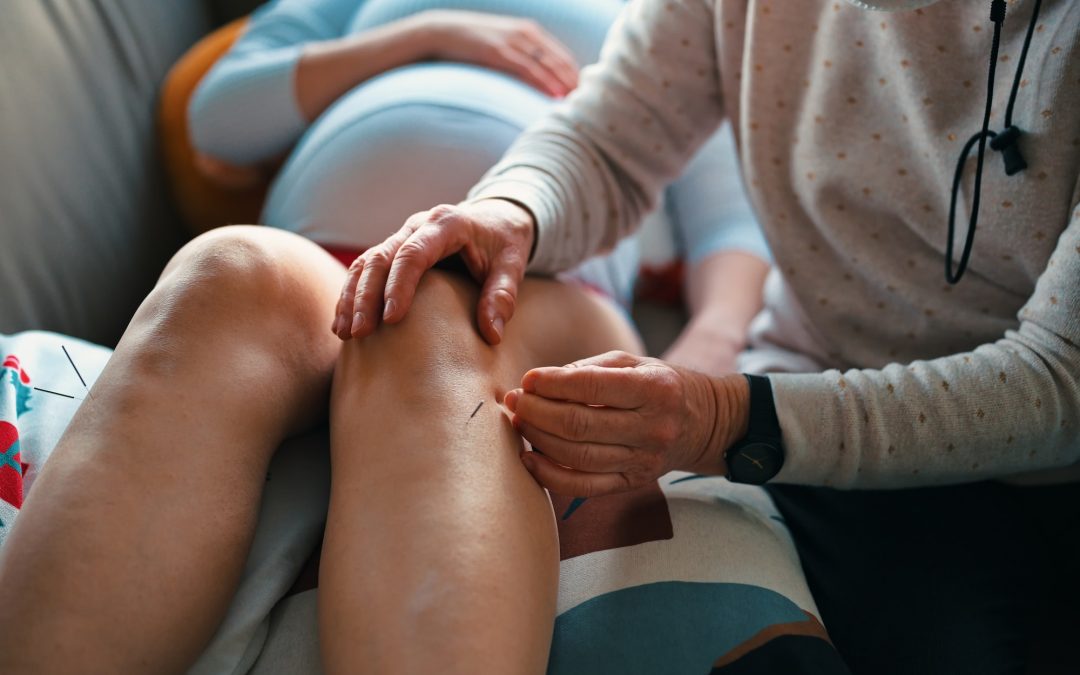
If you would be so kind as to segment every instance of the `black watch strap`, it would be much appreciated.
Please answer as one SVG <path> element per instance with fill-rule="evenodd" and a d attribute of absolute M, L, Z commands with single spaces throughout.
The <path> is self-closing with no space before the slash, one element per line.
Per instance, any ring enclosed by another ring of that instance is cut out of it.
<path fill-rule="evenodd" d="M 748 435 L 764 439 L 774 439 L 779 445 L 781 437 L 781 430 L 777 414 L 770 379 L 766 376 L 750 374 L 744 374 L 749 384 L 750 400 Z"/>
<path fill-rule="evenodd" d="M 726 451 L 725 458 L 728 479 L 734 482 L 760 485 L 767 482 L 779 473 L 784 461 L 784 452 L 781 440 L 781 431 L 769 377 L 746 374 L 750 395 L 748 430 L 746 436 Z"/>

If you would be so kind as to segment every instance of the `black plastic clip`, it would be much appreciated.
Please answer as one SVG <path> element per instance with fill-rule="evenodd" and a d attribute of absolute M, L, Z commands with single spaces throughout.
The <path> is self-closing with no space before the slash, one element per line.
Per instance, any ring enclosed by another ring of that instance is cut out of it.
<path fill-rule="evenodd" d="M 1020 151 L 1018 141 L 1022 133 L 1014 124 L 992 138 L 990 142 L 991 149 L 1002 153 L 1006 175 L 1011 176 L 1029 167 Z"/>

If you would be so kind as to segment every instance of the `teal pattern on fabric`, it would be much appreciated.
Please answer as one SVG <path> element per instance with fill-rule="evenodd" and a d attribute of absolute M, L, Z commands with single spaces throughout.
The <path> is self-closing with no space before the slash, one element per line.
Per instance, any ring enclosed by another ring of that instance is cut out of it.
<path fill-rule="evenodd" d="M 807 620 L 807 614 L 789 599 L 769 589 L 745 584 L 677 582 L 671 581 L 626 588 L 596 597 L 563 613 L 556 620 L 548 671 L 549 675 L 621 675 L 667 673 L 709 673 L 716 660 L 769 626 Z"/>
<path fill-rule="evenodd" d="M 9 374 L 11 383 L 15 390 L 16 418 L 20 417 L 31 409 L 29 405 L 29 401 L 32 392 L 30 388 L 21 383 L 18 369 L 11 369 Z"/>
<path fill-rule="evenodd" d="M 10 466 L 17 473 L 22 475 L 23 471 L 22 466 L 16 458 L 20 451 L 20 445 L 19 440 L 15 440 L 13 444 L 7 449 L 0 453 L 0 470 L 5 466 Z"/>

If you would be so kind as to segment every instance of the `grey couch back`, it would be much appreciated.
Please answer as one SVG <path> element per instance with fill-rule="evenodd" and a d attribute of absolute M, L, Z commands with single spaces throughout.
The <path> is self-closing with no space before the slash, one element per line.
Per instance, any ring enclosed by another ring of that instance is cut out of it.
<path fill-rule="evenodd" d="M 114 344 L 142 297 L 151 288 L 161 267 L 186 237 L 163 181 L 155 140 L 155 106 L 159 85 L 172 63 L 215 24 L 250 9 L 251 0 L 0 0 L 0 334 L 35 328 L 59 331 L 104 344 Z"/>

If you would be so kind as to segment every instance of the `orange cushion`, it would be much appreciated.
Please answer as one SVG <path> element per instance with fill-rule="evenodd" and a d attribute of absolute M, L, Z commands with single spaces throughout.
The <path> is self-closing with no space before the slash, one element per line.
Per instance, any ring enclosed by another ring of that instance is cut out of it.
<path fill-rule="evenodd" d="M 274 172 L 272 168 L 252 168 L 231 166 L 197 154 L 191 146 L 187 114 L 189 101 L 202 78 L 229 49 L 246 27 L 247 17 L 233 21 L 209 34 L 197 43 L 172 67 L 163 84 L 158 111 L 158 133 L 167 175 L 180 211 L 190 229 L 197 234 L 229 223 L 255 223 L 258 217 Z"/>

